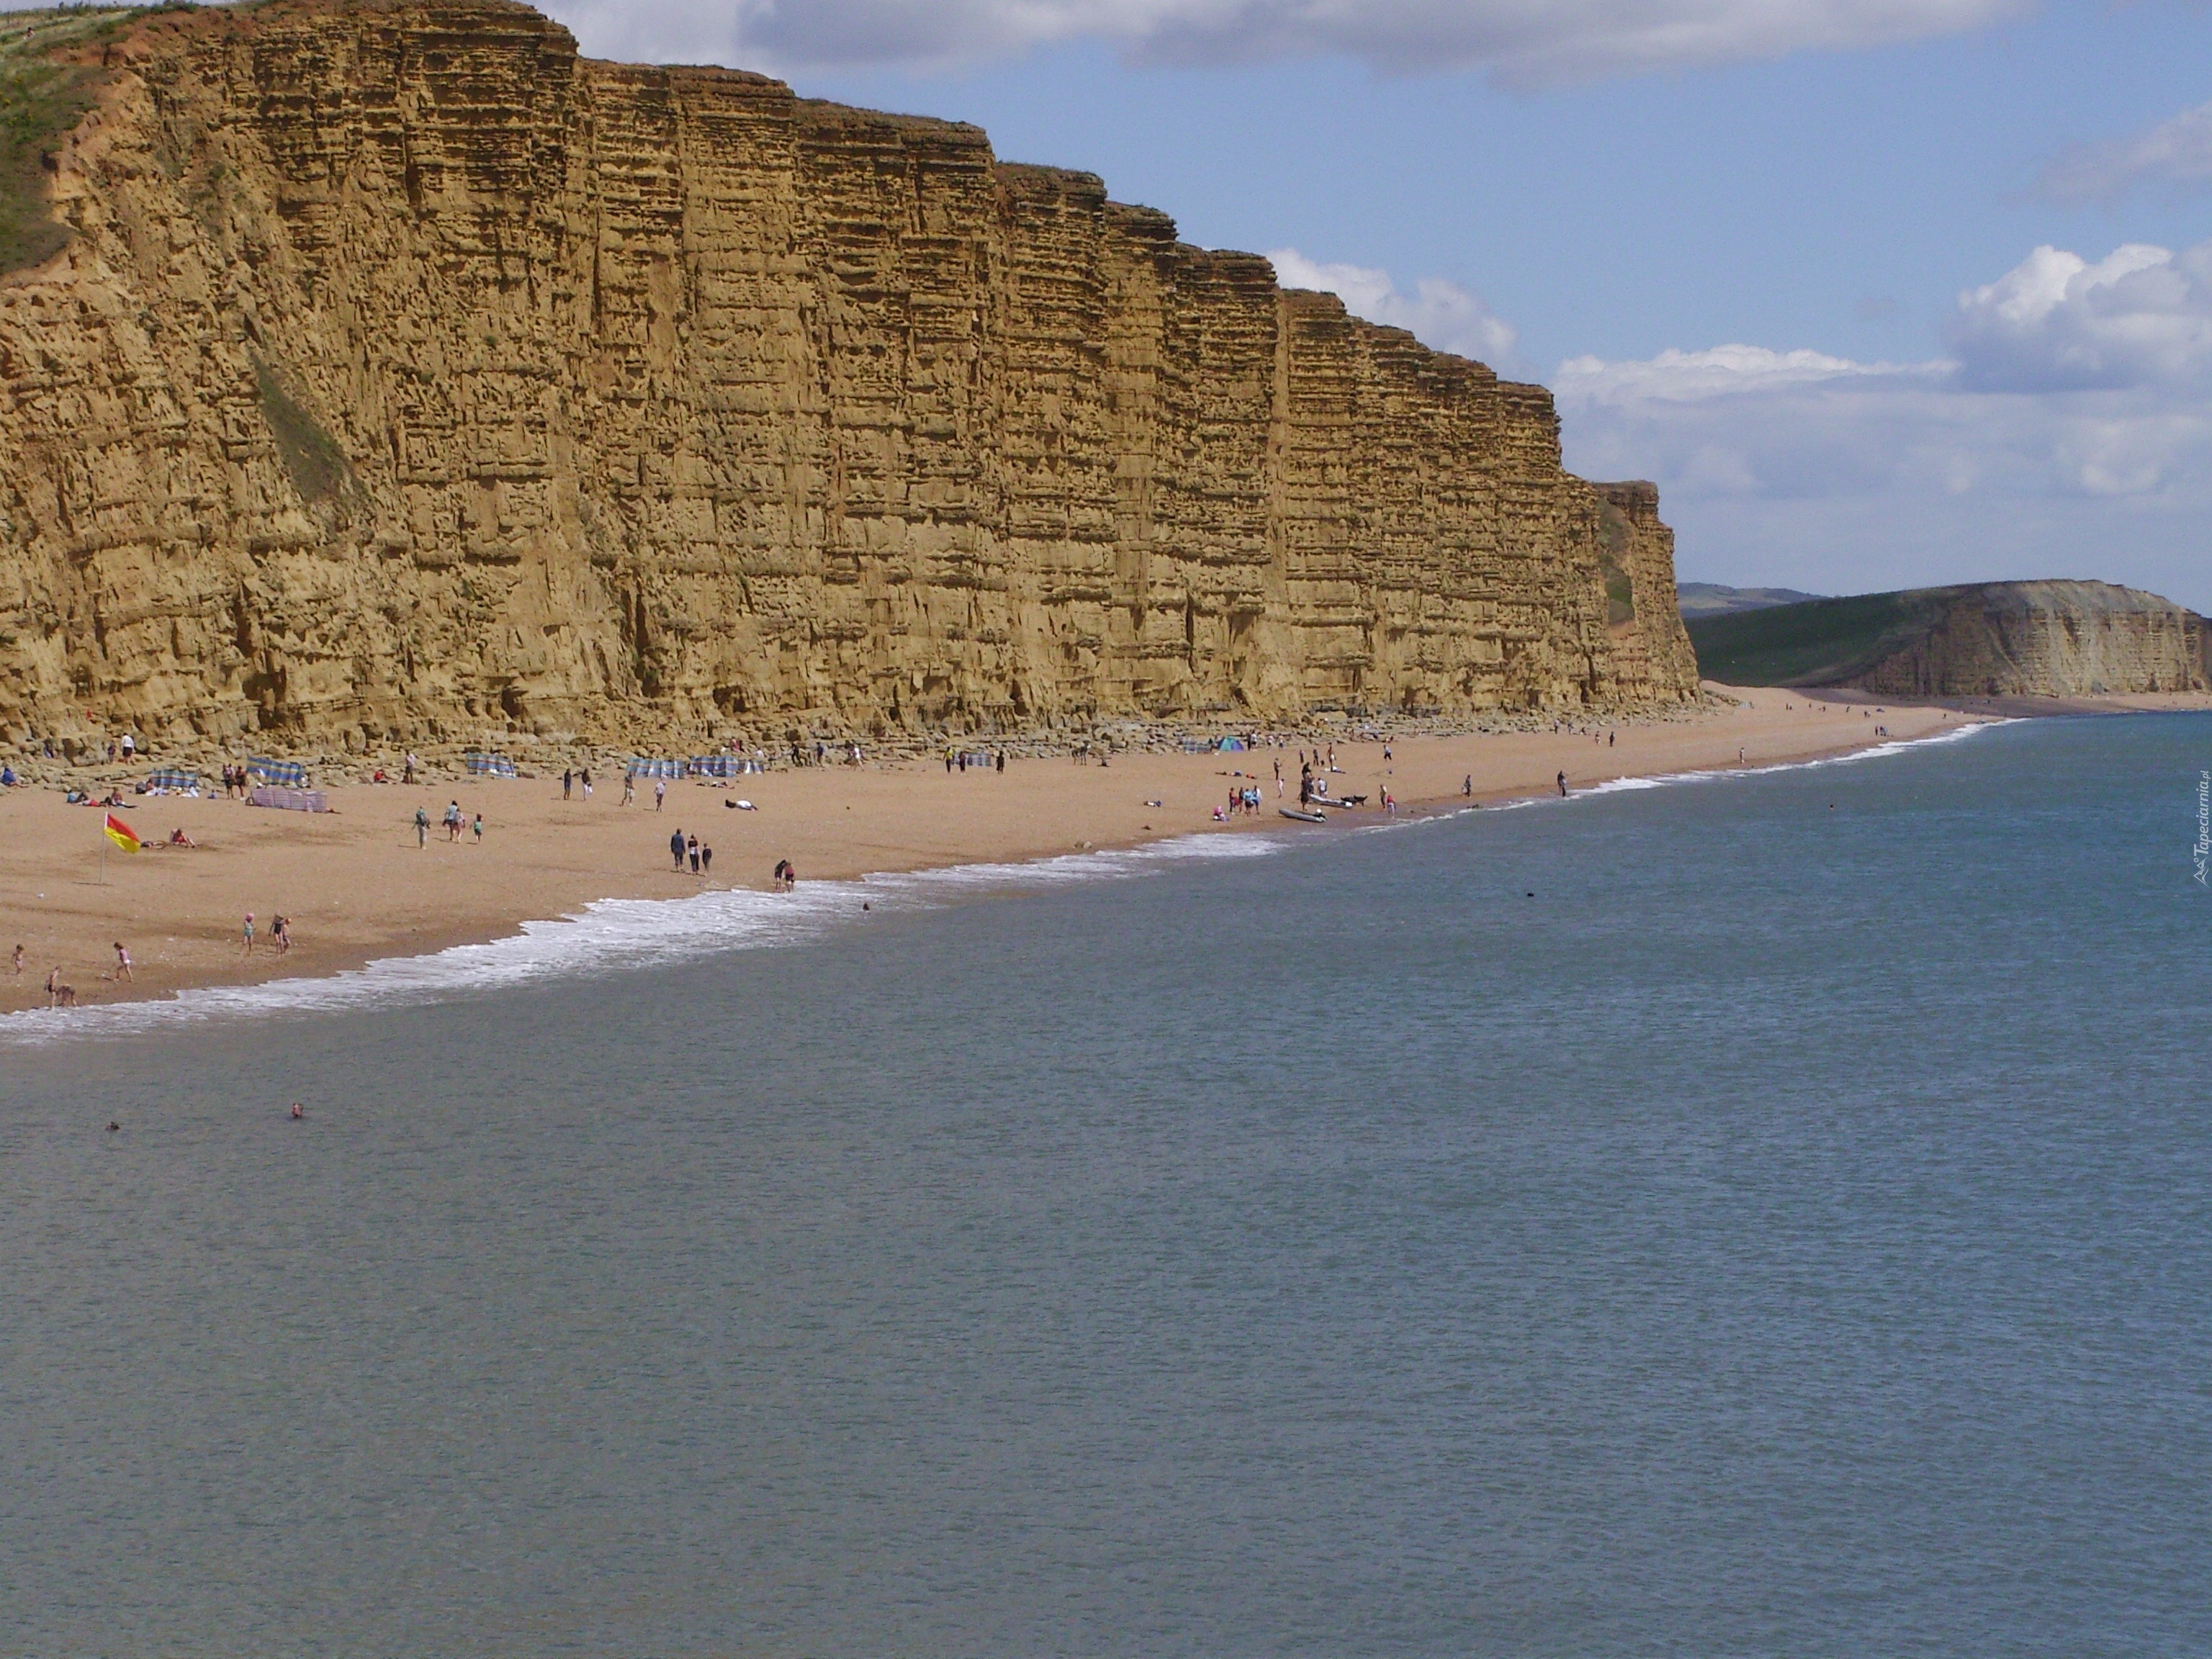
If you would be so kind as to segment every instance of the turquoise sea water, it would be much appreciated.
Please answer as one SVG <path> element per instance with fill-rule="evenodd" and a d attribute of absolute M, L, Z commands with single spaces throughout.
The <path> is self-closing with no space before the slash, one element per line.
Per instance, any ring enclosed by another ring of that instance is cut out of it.
<path fill-rule="evenodd" d="M 0 1031 L 0 1654 L 2200 1655 L 2212 1650 L 2211 902 L 2190 861 L 2212 719 L 2034 721 L 1857 763 L 1639 788 L 1231 856 L 1167 855 L 898 884 L 696 914 L 599 912 L 592 932 L 330 988 L 83 1041 L 19 1020 Z"/>

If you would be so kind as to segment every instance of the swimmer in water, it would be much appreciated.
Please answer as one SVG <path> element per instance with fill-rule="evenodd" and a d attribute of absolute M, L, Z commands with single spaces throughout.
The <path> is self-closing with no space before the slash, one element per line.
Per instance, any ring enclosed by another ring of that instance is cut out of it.
<path fill-rule="evenodd" d="M 291 1104 L 289 1114 L 290 1117 L 295 1120 L 300 1120 L 304 1118 L 304 1110 L 301 1103 L 295 1102 Z"/>

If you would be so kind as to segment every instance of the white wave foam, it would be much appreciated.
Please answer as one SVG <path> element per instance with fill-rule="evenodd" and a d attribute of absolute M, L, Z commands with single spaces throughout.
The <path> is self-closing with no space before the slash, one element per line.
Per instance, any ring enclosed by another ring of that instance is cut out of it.
<path fill-rule="evenodd" d="M 133 1035 L 219 1018 L 299 1015 L 419 1005 L 548 980 L 663 966 L 724 951 L 812 942 L 856 917 L 863 902 L 885 912 L 932 908 L 962 897 L 1135 877 L 1184 863 L 1269 855 L 1292 844 L 1293 834 L 1271 830 L 1190 834 L 1129 848 L 1079 852 L 1024 862 L 981 863 L 806 884 L 789 895 L 725 889 L 675 900 L 602 900 L 568 917 L 526 921 L 515 935 L 422 955 L 384 958 L 331 975 L 186 990 L 170 999 L 0 1015 L 0 1046 Z M 1610 780 L 1577 791 L 1561 804 L 1609 793 L 1850 763 L 1960 739 L 2007 721 L 1990 719 L 1919 738 L 1900 739 L 1814 760 Z M 1356 826 L 1368 833 L 1550 804 L 1553 797 L 1539 795 Z"/>
<path fill-rule="evenodd" d="M 858 917 L 863 902 L 884 913 L 925 909 L 988 891 L 1018 892 L 1085 882 L 1127 878 L 1192 862 L 1268 855 L 1285 843 L 1263 835 L 1197 834 L 1129 848 L 1071 854 L 1033 861 L 961 866 L 903 873 L 875 873 L 854 881 L 807 883 L 789 894 L 726 889 L 674 900 L 608 899 L 593 902 L 572 916 L 524 922 L 515 935 L 422 955 L 384 958 L 332 975 L 274 980 L 251 986 L 193 988 L 167 1000 L 98 1005 L 67 1011 L 37 1009 L 0 1017 L 0 1044 L 38 1044 L 70 1038 L 122 1036 L 218 1018 L 302 1014 L 412 1006 L 547 980 L 663 966 L 723 951 L 812 942 Z"/>
<path fill-rule="evenodd" d="M 1856 750 L 1809 759 L 1745 766 L 1711 768 L 1674 773 L 1608 780 L 1574 790 L 1568 800 L 1690 783 L 1745 778 L 1850 764 L 1958 741 L 1985 730 L 2015 722 L 2006 719 L 1988 719 L 1918 738 L 1893 739 Z"/>

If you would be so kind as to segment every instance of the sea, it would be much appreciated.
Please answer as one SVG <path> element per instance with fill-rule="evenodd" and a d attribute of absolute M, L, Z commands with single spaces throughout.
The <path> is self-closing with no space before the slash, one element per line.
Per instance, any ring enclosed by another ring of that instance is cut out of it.
<path fill-rule="evenodd" d="M 2014 721 L 1825 763 L 1689 777 L 1395 823 L 1194 837 L 1141 851 L 588 911 L 501 943 L 325 979 L 0 1026 L 0 1655 L 1490 1656 L 2201 1656 L 2212 1651 L 2212 904 L 2196 864 L 2212 716 Z"/>

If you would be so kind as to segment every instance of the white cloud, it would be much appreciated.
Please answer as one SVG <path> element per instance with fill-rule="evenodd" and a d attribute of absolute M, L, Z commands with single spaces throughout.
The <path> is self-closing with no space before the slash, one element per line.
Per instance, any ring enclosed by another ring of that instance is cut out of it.
<path fill-rule="evenodd" d="M 2212 102 L 2182 112 L 2129 138 L 2076 146 L 2058 155 L 2044 168 L 2039 183 L 2045 194 L 2061 201 L 2112 201 L 2142 182 L 2162 182 L 2186 188 L 2212 185 Z"/>
<path fill-rule="evenodd" d="M 1476 295 L 1454 283 L 1437 277 L 1419 278 L 1412 296 L 1401 294 L 1387 270 L 1313 261 L 1294 248 L 1285 247 L 1267 253 L 1283 287 L 1324 291 L 1336 294 L 1352 314 L 1378 324 L 1407 330 L 1428 346 L 1496 365 L 1513 365 L 1517 334 Z"/>
<path fill-rule="evenodd" d="M 1848 50 L 1966 31 L 2026 10 L 2027 0 L 556 0 L 548 8 L 596 54 L 660 61 L 720 61 L 780 71 L 867 64 L 927 68 L 977 62 L 1073 40 L 1105 40 L 1146 61 L 1221 63 L 1303 56 L 1343 56 L 1395 72 L 1484 69 L 1509 82 L 1534 83 L 1776 58 L 1803 51 Z"/>
<path fill-rule="evenodd" d="M 2144 243 L 2124 245 L 2094 265 L 2074 253 L 2044 246 L 1996 283 L 1961 294 L 1948 332 L 1964 382 L 1984 388 L 2036 391 L 2196 382 L 2212 364 L 2212 242 L 2177 254 Z"/>
<path fill-rule="evenodd" d="M 1943 362 L 1909 366 L 1860 363 L 1804 349 L 1784 352 L 1742 344 L 1729 344 L 1692 353 L 1670 349 L 1649 360 L 1610 362 L 1587 355 L 1562 363 L 1556 381 L 1560 392 L 1585 401 L 1618 404 L 1651 399 L 1680 402 L 1862 377 L 1924 376 L 1948 372 L 1950 365 Z"/>
<path fill-rule="evenodd" d="M 1864 363 L 1819 353 L 1734 345 L 1627 362 L 1573 358 L 1555 376 L 1569 465 L 1587 477 L 1650 477 L 1660 483 L 1686 577 L 1776 583 L 1832 592 L 2009 576 L 2075 574 L 2133 582 L 2206 610 L 2212 603 L 2212 242 L 2181 252 L 2130 244 L 2095 262 L 2043 247 L 1996 281 L 1960 295 L 1948 333 L 1953 356 L 1916 364 Z"/>

